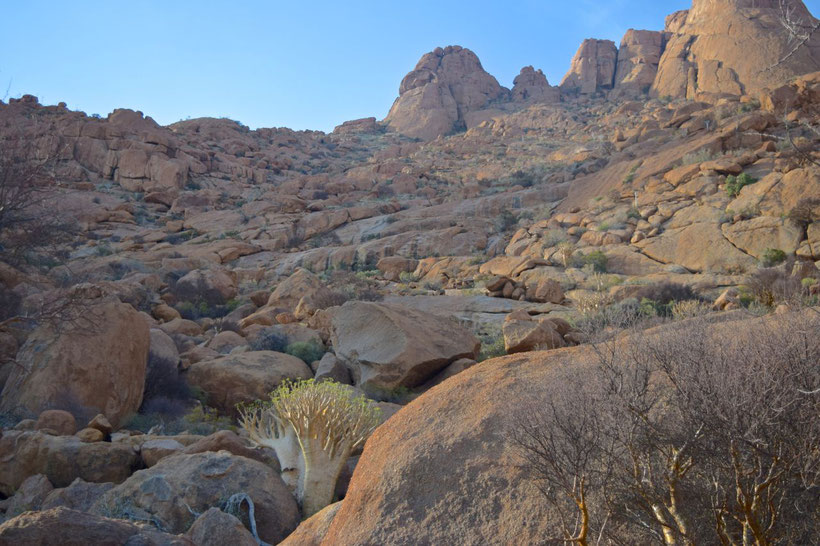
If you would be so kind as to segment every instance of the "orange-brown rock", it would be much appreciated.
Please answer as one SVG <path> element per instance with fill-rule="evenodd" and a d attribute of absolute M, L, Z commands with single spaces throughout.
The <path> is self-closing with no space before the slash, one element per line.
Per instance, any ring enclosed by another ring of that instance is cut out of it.
<path fill-rule="evenodd" d="M 0 459 L 4 461 L 0 468 L 0 494 L 9 495 L 29 476 L 43 473 L 55 487 L 66 487 L 77 478 L 93 482 L 120 482 L 127 478 L 140 463 L 138 455 L 131 446 L 106 442 L 85 443 L 75 436 L 54 436 L 28 431 L 5 431 L 0 440 Z"/>
<path fill-rule="evenodd" d="M 149 332 L 147 324 L 131 306 L 104 298 L 87 301 L 80 317 L 59 326 L 45 324 L 33 332 L 18 354 L 19 365 L 13 369 L 0 398 L 0 407 L 5 411 L 19 411 L 37 413 L 48 408 L 64 409 L 84 414 L 102 413 L 115 427 L 128 415 L 136 412 L 142 400 L 149 344 Z"/>
<path fill-rule="evenodd" d="M 507 91 L 499 85 L 495 78 L 485 72 L 476 55 L 468 49 L 457 46 L 449 46 L 445 48 L 438 48 L 424 55 L 413 70 L 402 80 L 398 96 L 385 120 L 389 127 L 405 135 L 426 140 L 430 140 L 464 126 L 464 114 L 484 108 L 489 102 L 505 95 Z"/>
<path fill-rule="evenodd" d="M 187 372 L 187 381 L 208 394 L 208 403 L 222 411 L 232 414 L 236 412 L 235 404 L 262 399 L 285 379 L 307 379 L 313 377 L 311 370 L 302 360 L 293 356 L 272 351 L 251 351 L 195 363 L 191 365 Z"/>
<path fill-rule="evenodd" d="M 573 59 L 569 70 L 561 82 L 560 87 L 562 92 L 573 92 L 590 95 L 602 90 L 608 90 L 612 89 L 614 82 L 618 52 L 614 42 L 607 40 L 588 39 L 583 41 Z"/>
<path fill-rule="evenodd" d="M 679 12 L 667 19 L 667 32 L 671 35 L 659 63 L 658 73 L 651 91 L 654 96 L 664 96 L 694 98 L 700 94 L 718 94 L 725 93 L 738 95 L 767 87 L 778 87 L 794 76 L 817 71 L 820 67 L 820 34 L 811 31 L 805 40 L 791 37 L 781 21 L 785 15 L 778 0 L 694 0 L 689 12 Z M 801 0 L 787 2 L 788 17 L 806 32 L 817 24 Z"/>
<path fill-rule="evenodd" d="M 635 96 L 647 93 L 655 80 L 664 44 L 664 38 L 662 32 L 629 29 L 622 39 L 618 53 L 614 84 L 616 92 L 621 96 Z"/>
<path fill-rule="evenodd" d="M 513 100 L 523 102 L 539 102 L 554 103 L 560 101 L 560 89 L 549 85 L 546 77 L 540 69 L 536 70 L 531 66 L 527 66 L 522 68 L 519 75 L 514 79 L 511 94 Z"/>
<path fill-rule="evenodd" d="M 60 410 L 47 410 L 40 413 L 35 429 L 40 430 L 47 429 L 55 431 L 58 435 L 67 436 L 73 435 L 77 430 L 76 420 L 72 414 L 66 411 Z"/>

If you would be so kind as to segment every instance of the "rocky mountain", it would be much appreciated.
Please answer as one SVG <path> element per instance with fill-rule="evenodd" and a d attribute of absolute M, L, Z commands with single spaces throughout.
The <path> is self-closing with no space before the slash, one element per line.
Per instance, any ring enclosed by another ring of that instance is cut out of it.
<path fill-rule="evenodd" d="M 120 108 L 104 118 L 41 103 L 28 94 L 0 106 L 0 544 L 226 544 L 431 544 L 540 543 L 560 529 L 561 515 L 587 510 L 587 533 L 634 545 L 661 540 L 667 531 L 697 543 L 737 543 L 759 531 L 759 543 L 809 544 L 818 531 L 816 466 L 820 282 L 820 71 L 817 60 L 818 23 L 799 1 L 694 0 L 692 9 L 669 16 L 664 31 L 629 30 L 620 42 L 586 39 L 558 87 L 532 66 L 523 67 L 508 91 L 486 72 L 474 52 L 454 45 L 427 53 L 405 78 L 387 119 L 351 119 L 328 133 L 275 128 L 252 130 L 233 120 L 202 118 L 162 126 L 139 112 Z M 590 466 L 545 475 L 521 458 L 524 432 L 563 431 L 561 461 L 591 460 Z M 321 393 L 292 411 L 301 418 L 290 422 L 258 401 L 296 386 Z M 777 474 L 771 504 L 761 497 L 753 514 L 734 502 L 738 485 L 758 497 L 762 460 Z M 329 506 L 312 515 L 305 508 L 305 486 L 321 485 Z M 294 441 L 299 422 L 328 435 L 320 447 Z M 551 478 L 565 496 L 544 496 L 534 482 Z M 681 473 L 674 454 L 692 449 L 691 469 Z M 639 403 L 610 395 L 614 384 L 628 387 Z M 344 446 L 344 436 L 357 427 L 368 440 Z M 539 416 L 556 426 L 520 427 Z M 648 511 L 635 495 L 656 499 Z M 719 486 L 725 503 L 710 505 Z"/>

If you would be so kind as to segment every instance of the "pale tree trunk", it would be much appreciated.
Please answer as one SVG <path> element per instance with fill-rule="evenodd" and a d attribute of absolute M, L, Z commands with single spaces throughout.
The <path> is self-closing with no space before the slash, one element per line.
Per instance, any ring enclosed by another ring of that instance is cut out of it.
<path fill-rule="evenodd" d="M 305 465 L 300 446 L 295 432 L 290 424 L 284 423 L 284 434 L 276 438 L 271 438 L 257 439 L 257 443 L 271 448 L 275 451 L 280 464 L 281 474 L 282 479 L 289 488 L 298 498 L 302 493 L 301 488 Z"/>
<path fill-rule="evenodd" d="M 305 467 L 301 489 L 302 493 L 301 499 L 303 516 L 307 518 L 327 506 L 332 502 L 336 484 L 339 475 L 350 453 L 350 449 L 346 447 L 338 450 L 332 456 L 324 449 L 318 439 L 306 438 L 302 440 Z"/>

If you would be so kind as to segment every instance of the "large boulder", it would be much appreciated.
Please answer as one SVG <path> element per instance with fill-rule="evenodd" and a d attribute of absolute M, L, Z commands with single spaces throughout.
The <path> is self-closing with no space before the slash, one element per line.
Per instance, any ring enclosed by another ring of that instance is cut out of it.
<path fill-rule="evenodd" d="M 323 543 L 372 544 L 539 544 L 556 529 L 537 488 L 515 462 L 514 449 L 505 430 L 524 416 L 526 401 L 539 394 L 542 383 L 556 380 L 563 367 L 579 368 L 592 351 L 586 347 L 488 360 L 468 369 L 417 398 L 375 431 L 367 443 L 341 507 L 333 518 Z"/>
<path fill-rule="evenodd" d="M 325 302 L 332 298 L 332 293 L 325 285 L 318 276 L 303 268 L 299 268 L 286 279 L 281 282 L 271 294 L 267 303 L 267 307 L 276 308 L 281 308 L 293 311 L 303 299 L 318 309 L 326 306 Z"/>
<path fill-rule="evenodd" d="M 342 502 L 336 502 L 326 507 L 302 522 L 292 534 L 278 546 L 321 546 L 324 538 L 335 516 L 341 507 Z"/>
<path fill-rule="evenodd" d="M 574 92 L 584 94 L 593 94 L 599 91 L 612 89 L 614 82 L 618 52 L 614 42 L 607 40 L 587 39 L 582 42 L 571 63 L 570 69 L 561 82 L 560 87 L 563 92 Z"/>
<path fill-rule="evenodd" d="M 120 546 L 126 544 L 137 544 L 149 546 L 167 546 L 174 545 L 194 546 L 193 542 L 183 537 L 178 537 L 158 531 L 152 528 L 120 519 L 113 519 L 81 512 L 62 507 L 38 512 L 26 512 L 0 525 L 0 544 L 51 546 Z"/>
<path fill-rule="evenodd" d="M 45 323 L 32 333 L 18 354 L 18 366 L 14 367 L 0 396 L 0 411 L 37 414 L 46 409 L 62 409 L 75 413 L 78 418 L 86 419 L 100 412 L 116 427 L 125 417 L 137 411 L 142 400 L 150 338 L 148 325 L 133 307 L 107 298 L 86 302 L 77 317 L 55 324 Z"/>
<path fill-rule="evenodd" d="M 225 545 L 246 546 L 259 546 L 250 531 L 234 516 L 226 513 L 215 507 L 212 507 L 198 517 L 187 533 L 188 537 L 198 546 L 221 546 Z"/>
<path fill-rule="evenodd" d="M 237 296 L 237 287 L 234 275 L 224 269 L 196 269 L 191 271 L 178 280 L 174 288 L 175 295 L 182 300 L 197 302 L 203 301 L 212 305 L 221 305 Z"/>
<path fill-rule="evenodd" d="M 187 380 L 190 385 L 200 388 L 207 394 L 208 404 L 224 412 L 233 414 L 237 403 L 263 399 L 285 379 L 308 379 L 314 376 L 306 363 L 297 357 L 272 351 L 249 351 L 210 360 L 193 363 L 187 372 Z"/>
<path fill-rule="evenodd" d="M 538 350 L 548 350 L 565 347 L 567 344 L 550 320 L 535 321 L 531 320 L 514 320 L 505 321 L 502 329 L 506 352 L 510 354 Z"/>
<path fill-rule="evenodd" d="M 356 385 L 369 393 L 405 387 L 414 387 L 423 383 L 452 362 L 461 358 L 476 358 L 481 344 L 474 335 L 453 320 L 393 304 L 362 302 L 348 302 L 336 311 L 333 317 L 331 338 L 336 355 L 348 363 Z"/>
<path fill-rule="evenodd" d="M 78 478 L 91 482 L 123 482 L 140 464 L 139 454 L 129 445 L 105 442 L 85 443 L 75 436 L 53 436 L 31 431 L 5 431 L 0 438 L 0 461 L 4 461 L 0 468 L 0 494 L 8 495 L 14 492 L 27 477 L 39 474 L 44 474 L 55 487 L 66 487 Z"/>
<path fill-rule="evenodd" d="M 413 71 L 406 75 L 400 86 L 399 95 L 385 120 L 389 127 L 408 136 L 425 140 L 430 140 L 464 126 L 466 113 L 484 108 L 491 101 L 506 95 L 507 90 L 500 86 L 494 77 L 485 72 L 477 56 L 471 50 L 457 46 L 449 46 L 445 48 L 438 48 L 422 57 Z"/>
<path fill-rule="evenodd" d="M 207 452 L 196 454 L 181 454 L 163 459 L 151 468 L 134 473 L 129 479 L 108 492 L 98 500 L 93 511 L 103 515 L 113 510 L 123 510 L 157 522 L 172 533 L 185 533 L 196 520 L 196 516 L 213 507 L 218 507 L 234 494 L 247 494 L 254 504 L 256 524 L 260 538 L 266 542 L 276 544 L 296 528 L 300 520 L 299 510 L 295 500 L 278 474 L 271 467 L 256 461 L 224 452 Z"/>
<path fill-rule="evenodd" d="M 801 0 L 794 0 L 784 3 L 779 0 L 693 0 L 692 9 L 675 13 L 667 19 L 666 31 L 669 39 L 659 63 L 658 73 L 651 91 L 654 96 L 667 96 L 693 99 L 700 93 L 728 93 L 738 95 L 768 87 L 776 87 L 792 77 L 820 70 L 820 33 L 808 31 L 817 23 Z M 783 23 L 785 15 L 802 31 L 810 33 L 807 38 L 792 38 Z"/>

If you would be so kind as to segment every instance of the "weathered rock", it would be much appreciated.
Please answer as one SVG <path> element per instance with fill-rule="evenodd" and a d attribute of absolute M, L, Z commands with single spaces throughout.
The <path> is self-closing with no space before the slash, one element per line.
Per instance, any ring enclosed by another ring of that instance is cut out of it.
<path fill-rule="evenodd" d="M 149 328 L 137 312 L 129 305 L 100 298 L 83 309 L 82 317 L 75 321 L 62 324 L 59 332 L 47 323 L 34 331 L 18 354 L 19 365 L 13 370 L 0 397 L 0 410 L 38 413 L 49 408 L 65 409 L 81 414 L 91 412 L 104 414 L 112 424 L 117 425 L 128 415 L 137 411 L 142 400 L 149 343 Z"/>
<path fill-rule="evenodd" d="M 820 36 L 810 36 L 806 43 L 796 48 L 794 42 L 780 22 L 781 10 L 777 0 L 694 0 L 689 12 L 679 12 L 667 19 L 667 31 L 671 35 L 660 61 L 657 76 L 652 88 L 653 96 L 664 96 L 694 98 L 700 93 L 728 93 L 738 95 L 767 87 L 777 87 L 793 76 L 820 70 Z M 801 1 L 790 3 L 791 19 L 811 25 L 812 17 Z"/>
<path fill-rule="evenodd" d="M 164 533 L 120 519 L 111 519 L 61 507 L 38 512 L 28 512 L 11 519 L 0 525 L 0 544 L 7 544 L 53 546 L 85 546 L 89 545 L 112 546 L 120 546 L 124 544 L 139 544 L 149 546 L 194 546 L 189 540 Z"/>
<path fill-rule="evenodd" d="M 67 436 L 73 435 L 77 430 L 76 420 L 72 414 L 66 411 L 60 410 L 45 410 L 39 416 L 35 428 L 38 430 L 48 429 L 56 431 L 58 435 Z"/>
<path fill-rule="evenodd" d="M 126 479 L 140 463 L 139 456 L 131 446 L 107 442 L 85 443 L 75 436 L 52 436 L 30 431 L 6 431 L 0 439 L 0 460 L 4 461 L 0 468 L 0 493 L 10 495 L 27 477 L 38 474 L 44 474 L 55 487 L 65 487 L 77 478 L 92 482 L 120 482 Z"/>
<path fill-rule="evenodd" d="M 619 94 L 627 96 L 636 96 L 648 92 L 655 80 L 664 43 L 662 32 L 629 29 L 623 37 L 618 53 L 614 84 L 616 90 Z"/>
<path fill-rule="evenodd" d="M 183 450 L 186 447 L 174 439 L 168 438 L 162 438 L 149 440 L 143 443 L 140 448 L 140 454 L 145 466 L 149 468 L 157 464 L 160 460 Z"/>
<path fill-rule="evenodd" d="M 300 524 L 295 531 L 282 542 L 279 546 L 321 546 L 332 522 L 341 507 L 342 502 L 336 502 L 324 508 Z"/>
<path fill-rule="evenodd" d="M 333 315 L 332 342 L 337 356 L 348 363 L 356 385 L 367 391 L 390 390 L 399 387 L 413 387 L 421 384 L 458 358 L 476 358 L 481 343 L 468 331 L 452 321 L 419 311 L 395 305 L 363 302 L 347 302 Z"/>
<path fill-rule="evenodd" d="M 250 351 L 243 353 L 195 363 L 187 370 L 187 382 L 203 390 L 208 396 L 208 403 L 221 411 L 233 414 L 237 403 L 262 399 L 285 379 L 307 379 L 313 377 L 311 370 L 301 359 L 287 354 L 270 351 Z"/>
<path fill-rule="evenodd" d="M 344 384 L 352 384 L 352 380 L 350 376 L 350 372 L 346 365 L 331 352 L 325 354 L 319 362 L 315 376 L 316 381 L 325 380 L 330 380 Z"/>
<path fill-rule="evenodd" d="M 282 308 L 290 310 L 294 310 L 303 298 L 307 298 L 310 304 L 317 308 L 323 308 L 327 301 L 331 299 L 332 293 L 316 275 L 304 269 L 300 268 L 278 285 L 268 299 L 267 306 L 273 308 Z"/>
<path fill-rule="evenodd" d="M 718 226 L 710 223 L 696 223 L 687 227 L 667 230 L 659 236 L 646 239 L 635 244 L 648 256 L 663 263 L 672 263 L 681 265 L 690 271 L 728 273 L 744 272 L 756 266 L 756 260 L 735 247 L 726 239 Z"/>
<path fill-rule="evenodd" d="M 275 466 L 276 462 L 271 460 L 270 456 L 265 450 L 249 448 L 246 444 L 236 433 L 228 430 L 221 430 L 186 446 L 183 450 L 184 453 L 189 454 L 208 452 L 226 451 L 234 455 L 253 459 L 271 466 Z"/>
<path fill-rule="evenodd" d="M 113 506 L 126 506 L 135 513 L 154 518 L 171 532 L 180 533 L 188 530 L 196 518 L 191 512 L 203 512 L 236 494 L 247 494 L 254 503 L 257 528 L 261 539 L 274 545 L 284 539 L 299 523 L 299 511 L 295 500 L 280 477 L 272 468 L 253 460 L 223 452 L 207 452 L 196 454 L 181 454 L 163 459 L 151 468 L 134 473 L 130 478 L 107 493 L 98 501 L 93 509 L 95 513 L 104 513 Z"/>
<path fill-rule="evenodd" d="M 547 350 L 565 347 L 566 344 L 562 336 L 550 322 L 538 322 L 530 320 L 513 320 L 504 322 L 502 330 L 504 338 L 506 352 L 510 354 L 536 350 Z"/>
<path fill-rule="evenodd" d="M 87 427 L 97 429 L 105 435 L 110 435 L 113 430 L 113 427 L 104 415 L 98 414 L 88 423 Z"/>
<path fill-rule="evenodd" d="M 549 85 L 546 77 L 540 69 L 536 70 L 531 66 L 526 66 L 521 69 L 520 73 L 514 80 L 511 92 L 513 100 L 524 102 L 538 102 L 555 103 L 560 101 L 560 89 Z"/>
<path fill-rule="evenodd" d="M 234 276 L 229 272 L 222 269 L 196 269 L 191 271 L 177 281 L 174 291 L 181 300 L 196 302 L 203 301 L 213 305 L 220 305 L 235 297 L 237 293 L 237 288 Z"/>
<path fill-rule="evenodd" d="M 760 216 L 751 219 L 733 223 L 727 223 L 722 226 L 723 234 L 734 246 L 760 260 L 767 249 L 778 249 L 783 251 L 787 254 L 793 254 L 798 247 L 803 236 L 802 230 L 789 221 L 779 218 L 767 216 Z"/>
<path fill-rule="evenodd" d="M 225 545 L 250 546 L 259 546 L 251 533 L 235 516 L 226 513 L 213 506 L 198 517 L 186 534 L 197 546 L 221 546 Z"/>
<path fill-rule="evenodd" d="M 456 46 L 448 46 L 424 55 L 413 70 L 402 80 L 398 97 L 385 120 L 389 127 L 408 136 L 425 140 L 430 140 L 464 126 L 464 114 L 483 108 L 491 101 L 503 96 L 506 90 L 499 85 L 495 78 L 485 72 L 475 54 L 470 50 Z"/>
<path fill-rule="evenodd" d="M 77 432 L 75 435 L 78 438 L 83 442 L 87 443 L 100 442 L 105 439 L 105 435 L 98 429 L 88 427 L 90 428 L 85 428 Z"/>
<path fill-rule="evenodd" d="M 560 87 L 563 92 L 577 92 L 583 94 L 593 94 L 601 90 L 609 90 L 613 87 L 616 69 L 616 63 L 618 52 L 614 42 L 607 40 L 587 39 L 581 44 L 572 61 L 569 71 L 562 80 Z"/>
<path fill-rule="evenodd" d="M 43 501 L 41 509 L 46 510 L 59 507 L 63 507 L 84 512 L 89 511 L 98 498 L 116 485 L 113 483 L 93 483 L 77 478 L 66 487 L 52 490 Z"/>
<path fill-rule="evenodd" d="M 396 256 L 381 258 L 376 266 L 384 275 L 384 278 L 397 283 L 400 279 L 401 273 L 410 272 L 414 271 L 418 265 L 418 260 Z"/>
<path fill-rule="evenodd" d="M 53 488 L 47 477 L 41 474 L 37 474 L 26 478 L 9 501 L 6 510 L 6 518 L 13 517 L 27 511 L 33 511 L 40 510 L 43 503 L 48 495 L 52 492 Z"/>

